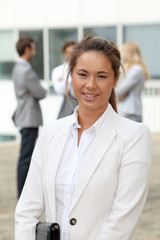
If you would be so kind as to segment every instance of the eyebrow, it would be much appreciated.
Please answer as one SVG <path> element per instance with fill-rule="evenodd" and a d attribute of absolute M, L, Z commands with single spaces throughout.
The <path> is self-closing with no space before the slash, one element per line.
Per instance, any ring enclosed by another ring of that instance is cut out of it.
<path fill-rule="evenodd" d="M 101 74 L 106 73 L 104 74 L 109 74 L 109 72 L 104 71 L 100 71 L 97 73 Z M 82 71 L 86 73 L 87 73 L 89 72 L 83 69 L 78 69 L 76 70 Z"/>
<path fill-rule="evenodd" d="M 83 69 L 78 69 L 76 70 L 82 71 L 87 73 L 89 72 Z"/>
<path fill-rule="evenodd" d="M 100 71 L 97 73 L 104 73 L 109 74 L 109 72 L 104 71 Z"/>

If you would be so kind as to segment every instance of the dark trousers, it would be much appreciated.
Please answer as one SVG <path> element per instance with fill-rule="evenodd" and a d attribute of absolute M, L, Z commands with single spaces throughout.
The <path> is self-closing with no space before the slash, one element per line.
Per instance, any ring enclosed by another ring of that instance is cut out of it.
<path fill-rule="evenodd" d="M 21 135 L 21 146 L 19 159 L 17 169 L 17 175 L 18 199 L 20 196 L 22 191 L 27 175 L 30 164 L 31 158 L 34 148 L 36 139 L 38 135 L 38 128 L 24 128 L 20 131 Z"/>

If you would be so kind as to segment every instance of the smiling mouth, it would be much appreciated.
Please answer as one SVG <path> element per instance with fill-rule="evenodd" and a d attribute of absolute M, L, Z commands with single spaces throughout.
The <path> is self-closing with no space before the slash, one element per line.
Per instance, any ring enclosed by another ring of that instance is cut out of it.
<path fill-rule="evenodd" d="M 85 98 L 85 99 L 89 100 L 93 100 L 97 98 L 96 97 L 99 95 L 97 94 L 89 94 L 83 93 L 83 94 Z"/>

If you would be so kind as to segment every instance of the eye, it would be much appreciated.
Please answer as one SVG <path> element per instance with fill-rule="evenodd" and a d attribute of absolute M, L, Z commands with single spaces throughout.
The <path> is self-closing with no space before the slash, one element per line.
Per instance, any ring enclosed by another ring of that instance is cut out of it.
<path fill-rule="evenodd" d="M 106 79 L 108 77 L 105 75 L 99 75 L 98 78 L 102 79 Z"/>
<path fill-rule="evenodd" d="M 84 73 L 78 73 L 78 75 L 82 77 L 86 77 L 87 75 Z"/>

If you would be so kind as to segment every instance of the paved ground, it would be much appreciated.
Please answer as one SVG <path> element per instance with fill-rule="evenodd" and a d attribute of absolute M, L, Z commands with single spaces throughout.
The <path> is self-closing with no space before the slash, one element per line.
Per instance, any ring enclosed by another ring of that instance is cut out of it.
<path fill-rule="evenodd" d="M 0 240 L 14 240 L 14 211 L 16 204 L 16 164 L 18 155 L 19 147 L 18 143 L 9 143 L 5 144 L 0 144 Z M 138 226 L 136 236 L 136 240 L 160 240 L 160 134 L 153 134 L 152 139 L 153 137 L 153 163 L 151 179 L 150 185 L 150 189 L 145 207 Z"/>

